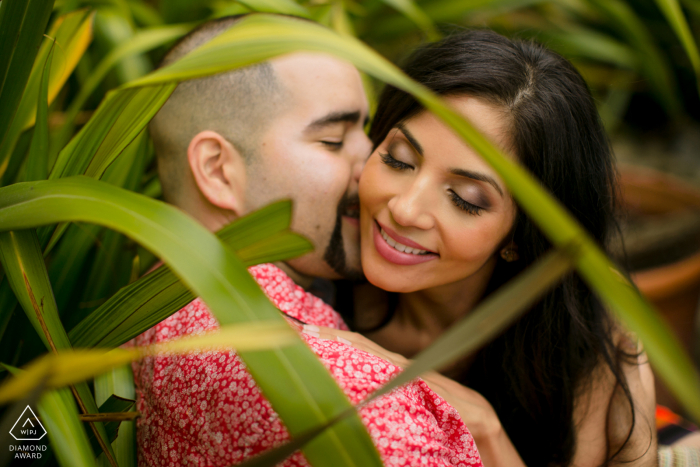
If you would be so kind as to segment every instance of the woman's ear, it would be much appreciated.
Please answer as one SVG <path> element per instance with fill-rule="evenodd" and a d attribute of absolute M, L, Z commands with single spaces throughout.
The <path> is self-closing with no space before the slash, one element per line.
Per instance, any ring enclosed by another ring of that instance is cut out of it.
<path fill-rule="evenodd" d="M 207 130 L 199 133 L 193 137 L 189 144 L 187 153 L 189 165 L 196 183 L 202 195 L 213 205 L 219 208 L 233 212 L 238 216 L 243 215 L 245 206 L 246 176 L 246 166 L 242 155 L 228 140 L 218 133 Z"/>

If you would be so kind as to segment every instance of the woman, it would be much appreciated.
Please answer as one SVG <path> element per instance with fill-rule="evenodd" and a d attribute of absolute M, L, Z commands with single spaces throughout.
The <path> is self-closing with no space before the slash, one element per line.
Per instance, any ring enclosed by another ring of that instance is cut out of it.
<path fill-rule="evenodd" d="M 472 149 L 407 94 L 389 86 L 383 91 L 370 134 L 375 146 L 360 180 L 362 253 L 363 269 L 371 285 L 356 287 L 353 298 L 340 292 L 336 304 L 352 327 L 380 346 L 342 334 L 361 348 L 401 363 L 401 355 L 409 358 L 427 346 L 457 320 L 469 313 L 482 299 L 543 255 L 552 247 L 533 222 L 519 210 L 502 180 Z M 474 436 L 486 466 L 602 465 L 621 461 L 633 465 L 656 465 L 656 447 L 653 432 L 654 393 L 651 372 L 635 343 L 620 329 L 577 275 L 571 274 L 496 340 L 443 373 L 455 381 L 435 375 L 425 379 L 458 409 Z M 513 42 L 492 32 L 477 31 L 457 34 L 415 52 L 404 70 L 409 76 L 445 98 L 491 140 L 532 172 L 577 218 L 602 247 L 606 245 L 614 225 L 615 173 L 609 144 L 585 82 L 567 61 L 537 44 Z"/>

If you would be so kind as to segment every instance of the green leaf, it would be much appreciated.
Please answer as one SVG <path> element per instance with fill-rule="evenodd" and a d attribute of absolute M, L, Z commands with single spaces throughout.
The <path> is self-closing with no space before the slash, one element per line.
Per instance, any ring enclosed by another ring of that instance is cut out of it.
<path fill-rule="evenodd" d="M 309 18 L 310 14 L 308 10 L 294 1 L 295 0 L 238 0 L 236 1 L 253 11 L 269 13 L 274 13 Z"/>
<path fill-rule="evenodd" d="M 70 331 L 69 336 L 74 345 L 78 347 L 116 347 L 132 339 L 177 311 L 194 299 L 195 295 L 186 288 L 169 268 L 162 267 L 123 288 L 105 303 L 86 317 Z M 306 253 L 313 249 L 309 241 L 287 230 L 290 222 L 291 214 L 291 203 L 287 201 L 280 201 L 249 214 L 230 224 L 217 233 L 218 237 L 233 248 L 246 267 L 256 264 L 283 260 Z"/>
<path fill-rule="evenodd" d="M 429 41 L 435 41 L 439 39 L 440 35 L 437 31 L 431 19 L 424 11 L 419 8 L 413 0 L 382 0 L 385 4 L 389 5 L 406 16 L 412 21 L 426 34 Z"/>
<path fill-rule="evenodd" d="M 672 77 L 670 68 L 664 56 L 657 46 L 655 41 L 644 24 L 629 5 L 620 0 L 585 0 L 595 9 L 608 18 L 611 24 L 616 25 L 616 29 L 637 52 L 639 59 L 641 73 L 648 81 L 653 93 L 669 114 L 677 116 L 681 109 L 681 104 L 674 81 Z"/>
<path fill-rule="evenodd" d="M 80 88 L 77 95 L 72 101 L 66 112 L 66 122 L 60 132 L 59 142 L 68 140 L 73 128 L 73 121 L 87 100 L 91 96 L 108 73 L 119 61 L 126 57 L 146 52 L 176 39 L 187 33 L 193 27 L 192 23 L 183 25 L 173 25 L 141 30 L 134 34 L 132 38 L 111 50 L 95 67 Z"/>
<path fill-rule="evenodd" d="M 133 401 L 136 397 L 135 392 L 134 377 L 130 365 L 125 365 L 95 378 L 95 388 L 96 402 L 101 403 L 104 399 L 105 403 L 100 406 L 100 413 L 108 412 L 129 411 L 133 405 L 127 405 L 126 401 Z M 104 425 L 109 437 L 114 428 L 114 435 L 118 437 L 113 443 L 116 459 L 120 467 L 135 467 L 137 463 L 136 428 L 135 420 L 124 422 L 109 422 Z M 125 401 L 124 405 L 118 411 L 117 407 L 105 405 L 114 397 Z"/>
<path fill-rule="evenodd" d="M 449 126 L 466 142 L 479 153 L 504 181 L 521 208 L 535 222 L 556 248 L 567 248 L 571 245 L 580 245 L 579 254 L 574 258 L 577 271 L 588 285 L 623 324 L 640 338 L 651 361 L 660 375 L 695 419 L 700 421 L 700 376 L 687 355 L 679 346 L 668 327 L 655 312 L 650 304 L 629 284 L 586 232 L 561 204 L 542 189 L 538 181 L 511 158 L 506 156 L 457 112 L 423 86 L 417 84 L 375 52 L 352 38 L 339 36 L 320 26 L 287 18 L 256 15 L 239 22 L 230 29 L 171 65 L 126 85 L 126 89 L 136 86 L 151 86 L 173 80 L 193 78 L 263 61 L 275 56 L 300 50 L 329 53 L 353 63 L 361 70 L 415 96 L 419 102 Z"/>
<path fill-rule="evenodd" d="M 0 101 L 2 105 L 0 116 L 0 148 L 7 137 L 8 129 L 15 116 L 40 45 L 52 10 L 53 0 L 26 0 L 24 1 L 3 1 L 0 5 Z M 11 151 L 0 152 L 0 173 L 5 172 L 3 165 L 7 163 Z"/>
<path fill-rule="evenodd" d="M 22 374 L 4 381 L 0 388 L 0 404 L 22 398 L 26 393 L 41 384 L 52 390 L 75 384 L 79 386 L 84 381 L 144 357 L 156 355 L 160 353 L 183 354 L 195 351 L 229 351 L 234 350 L 250 352 L 294 346 L 300 341 L 298 335 L 284 320 L 272 322 L 266 321 L 231 324 L 221 327 L 218 331 L 173 340 L 150 346 L 110 349 L 77 349 L 45 354 L 29 363 Z M 94 408 L 88 411 L 83 410 L 83 414 L 97 414 L 98 410 L 96 404 Z"/>
<path fill-rule="evenodd" d="M 64 317 L 71 297 L 75 291 L 75 287 L 81 283 L 81 272 L 89 256 L 89 252 L 99 243 L 100 234 L 104 229 L 94 225 L 76 224 L 68 226 L 63 240 L 52 253 L 50 262 L 48 267 L 49 275 L 54 291 L 55 300 L 60 314 Z M 70 317 L 65 317 L 66 322 L 71 322 Z"/>
<path fill-rule="evenodd" d="M 50 174 L 49 179 L 54 180 L 58 178 L 81 174 L 99 178 L 119 154 L 136 138 L 174 90 L 175 84 L 152 88 L 146 87 L 125 92 L 109 92 L 95 114 L 81 130 L 59 154 L 56 164 Z"/>
<path fill-rule="evenodd" d="M 0 258 L 8 280 L 20 304 L 25 311 L 30 321 L 44 343 L 46 348 L 55 352 L 59 349 L 70 348 L 70 343 L 59 318 L 44 262 L 35 232 L 29 231 L 5 232 L 0 233 Z"/>
<path fill-rule="evenodd" d="M 0 160 L 4 162 L 0 166 L 0 174 L 5 172 L 8 155 L 12 152 L 22 131 L 34 124 L 41 78 L 45 61 L 50 51 L 56 42 L 59 51 L 52 63 L 49 81 L 48 102 L 52 102 L 78 62 L 92 39 L 92 15 L 86 10 L 78 10 L 57 19 L 52 26 L 47 35 L 53 39 L 47 38 L 42 45 L 36 58 L 18 107 L 16 115 L 0 143 Z"/>
<path fill-rule="evenodd" d="M 54 48 L 52 45 L 45 64 L 42 75 L 39 93 L 37 101 L 36 121 L 28 156 L 26 162 L 25 175 L 24 179 L 28 181 L 46 179 L 48 175 L 48 163 L 47 159 L 49 150 L 48 143 L 49 136 L 48 123 L 48 92 L 50 71 Z"/>
<path fill-rule="evenodd" d="M 639 57 L 635 50 L 605 34 L 593 30 L 577 27 L 568 27 L 564 30 L 546 30 L 537 32 L 538 41 L 546 44 L 567 58 L 578 57 L 600 62 L 610 63 L 621 68 L 636 70 L 641 67 Z"/>
<path fill-rule="evenodd" d="M 698 88 L 700 91 L 700 53 L 690 28 L 681 8 L 677 0 L 656 0 L 656 3 L 677 35 L 689 58 L 693 69 L 696 75 L 696 80 L 698 80 Z"/>
<path fill-rule="evenodd" d="M 0 188 L 0 230 L 15 230 L 53 223 L 82 221 L 100 224 L 126 234 L 162 258 L 188 286 L 204 300 L 221 325 L 259 321 L 285 321 L 280 312 L 270 302 L 239 260 L 211 232 L 173 206 L 84 177 L 72 177 L 64 179 L 22 183 Z M 238 352 L 258 384 L 293 436 L 331 419 L 351 407 L 348 399 L 316 356 L 299 338 L 294 344 L 283 349 L 260 351 L 244 351 Z M 359 417 L 355 416 L 344 420 L 323 434 L 305 448 L 304 454 L 313 465 L 360 466 L 381 465 L 378 453 Z"/>
<path fill-rule="evenodd" d="M 59 463 L 63 467 L 95 467 L 94 456 L 82 423 L 78 417 L 78 409 L 70 392 L 65 388 L 44 393 L 37 407 L 41 419 Z M 8 368 L 15 375 L 21 374 L 21 370 Z"/>
<path fill-rule="evenodd" d="M 17 304 L 17 300 L 6 278 L 4 278 L 0 284 L 0 342 L 6 331 Z"/>

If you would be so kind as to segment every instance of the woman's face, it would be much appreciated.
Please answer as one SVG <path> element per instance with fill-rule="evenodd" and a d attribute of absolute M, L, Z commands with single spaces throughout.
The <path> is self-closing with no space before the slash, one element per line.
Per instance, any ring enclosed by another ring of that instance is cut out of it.
<path fill-rule="evenodd" d="M 361 256 L 364 273 L 370 282 L 383 289 L 396 292 L 410 292 L 464 281 L 485 284 L 492 274 L 500 248 L 504 246 L 516 216 L 516 207 L 502 180 L 477 153 L 431 113 L 424 111 L 392 130 L 369 158 L 360 179 Z M 500 109 L 477 98 L 463 96 L 449 98 L 450 103 L 465 116 L 496 145 L 503 149 L 510 147 L 507 118 Z"/>

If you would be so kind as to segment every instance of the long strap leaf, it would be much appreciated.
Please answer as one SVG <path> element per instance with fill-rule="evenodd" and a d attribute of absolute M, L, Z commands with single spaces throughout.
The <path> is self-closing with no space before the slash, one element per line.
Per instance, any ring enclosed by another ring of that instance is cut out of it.
<path fill-rule="evenodd" d="M 57 144 L 62 146 L 69 140 L 74 127 L 74 120 L 85 103 L 112 68 L 124 58 L 133 55 L 146 52 L 180 37 L 188 32 L 194 25 L 172 25 L 142 30 L 136 33 L 131 39 L 115 48 L 97 64 L 80 88 L 77 95 L 71 102 L 66 112 L 66 120 L 57 137 Z"/>
<path fill-rule="evenodd" d="M 700 92 L 700 53 L 692 32 L 689 26 L 686 18 L 677 0 L 656 0 L 656 3 L 677 35 L 688 56 L 696 76 L 698 89 Z"/>
<path fill-rule="evenodd" d="M 116 347 L 135 337 L 180 309 L 195 298 L 194 294 L 186 287 L 168 267 L 162 267 L 123 288 L 106 302 L 87 316 L 69 332 L 69 337 L 75 347 Z M 291 216 L 291 203 L 287 201 L 280 201 L 252 213 L 223 228 L 216 236 L 234 249 L 239 257 L 247 267 L 256 264 L 284 260 L 310 252 L 313 246 L 305 239 L 296 234 L 287 231 Z"/>
<path fill-rule="evenodd" d="M 241 262 L 212 233 L 177 209 L 161 202 L 84 177 L 71 177 L 65 179 L 14 184 L 0 189 L 0 230 L 26 229 L 53 223 L 82 221 L 99 224 L 124 233 L 155 253 L 190 287 L 205 301 L 221 325 L 259 321 L 284 321 L 283 317 L 267 298 Z M 283 349 L 239 353 L 258 384 L 293 436 L 325 422 L 351 407 L 349 400 L 316 356 L 301 340 L 297 339 L 294 344 Z M 304 454 L 314 466 L 381 466 L 377 450 L 358 415 L 344 420 L 305 447 Z"/>
<path fill-rule="evenodd" d="M 48 175 L 48 161 L 47 159 L 49 147 L 48 108 L 48 92 L 50 71 L 55 43 L 51 49 L 44 65 L 37 103 L 36 118 L 36 123 L 28 155 L 26 161 L 24 180 L 28 181 L 46 179 Z"/>
<path fill-rule="evenodd" d="M 578 253 L 573 260 L 578 272 L 589 286 L 626 326 L 640 338 L 657 372 L 696 420 L 700 420 L 700 376 L 687 355 L 679 346 L 668 327 L 655 312 L 652 307 L 622 276 L 617 269 L 579 224 L 558 201 L 546 193 L 535 179 L 513 159 L 506 156 L 456 111 L 427 89 L 416 83 L 370 48 L 349 37 L 342 37 L 317 25 L 287 18 L 256 15 L 245 19 L 200 48 L 193 51 L 181 60 L 126 85 L 125 89 L 141 86 L 150 86 L 197 77 L 259 62 L 283 54 L 301 50 L 333 54 L 354 64 L 361 70 L 413 95 L 424 106 L 449 126 L 485 159 L 504 181 L 521 208 L 540 228 L 556 248 L 566 248 L 570 245 L 579 245 Z"/>
<path fill-rule="evenodd" d="M 22 131 L 34 124 L 36 112 L 37 101 L 44 64 L 55 43 L 57 48 L 49 76 L 48 101 L 52 102 L 61 88 L 70 75 L 92 39 L 92 21 L 93 15 L 84 9 L 69 13 L 56 19 L 48 32 L 48 36 L 41 46 L 34 62 L 17 110 L 15 117 L 5 133 L 0 146 L 0 155 L 12 152 Z M 0 167 L 0 174 L 4 173 L 4 167 Z"/>
<path fill-rule="evenodd" d="M 5 381 L 0 386 L 0 405 L 18 399 L 41 383 L 48 389 L 56 389 L 79 383 L 144 357 L 162 354 L 183 354 L 195 351 L 255 351 L 293 346 L 298 342 L 298 334 L 283 320 L 279 322 L 254 322 L 226 325 L 218 331 L 187 337 L 149 346 L 111 349 L 81 349 L 67 350 L 57 354 L 52 353 L 46 354 L 29 363 L 22 374 Z"/>
<path fill-rule="evenodd" d="M 0 114 L 0 148 L 7 135 L 7 131 L 15 116 L 28 79 L 53 7 L 54 0 L 28 0 L 24 1 L 3 1 L 0 5 L 0 100 L 3 104 L 3 110 Z M 3 165 L 7 163 L 11 151 L 0 152 L 0 174 L 4 169 Z"/>

